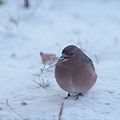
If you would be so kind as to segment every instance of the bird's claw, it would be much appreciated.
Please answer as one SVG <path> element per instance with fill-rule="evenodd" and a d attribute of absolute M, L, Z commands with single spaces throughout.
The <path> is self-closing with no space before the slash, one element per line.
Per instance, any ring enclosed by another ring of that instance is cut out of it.
<path fill-rule="evenodd" d="M 67 99 L 68 99 L 71 95 L 69 92 L 68 95 L 64 98 Z"/>
<path fill-rule="evenodd" d="M 79 96 L 83 96 L 83 94 L 81 93 L 79 93 L 74 96 L 75 98 L 76 101 L 79 97 Z"/>

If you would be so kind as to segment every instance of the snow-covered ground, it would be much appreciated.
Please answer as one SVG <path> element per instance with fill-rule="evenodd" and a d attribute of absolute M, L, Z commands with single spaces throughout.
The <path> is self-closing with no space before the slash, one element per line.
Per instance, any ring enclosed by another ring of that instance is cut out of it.
<path fill-rule="evenodd" d="M 62 120 L 116 120 L 120 119 L 120 48 L 120 1 L 116 0 L 55 0 L 41 0 L 40 4 L 38 0 L 31 0 L 31 8 L 26 10 L 21 7 L 21 2 L 17 0 L 6 0 L 6 4 L 0 7 L 0 120 L 20 120 L 24 119 L 31 120 L 58 120 L 58 116 L 62 102 L 64 102 L 63 112 L 62 116 Z M 94 63 L 98 77 L 97 82 L 93 88 L 89 92 L 89 93 L 82 97 L 77 100 L 72 99 L 64 100 L 66 93 L 60 89 L 55 80 L 54 75 L 54 71 L 45 72 L 44 79 L 49 81 L 49 86 L 46 88 L 42 88 L 32 81 L 39 79 L 32 74 L 40 73 L 40 70 L 43 66 L 38 52 L 42 51 L 48 53 L 54 53 L 59 57 L 62 49 L 69 44 L 73 44 L 78 45 L 84 50 L 84 52 L 90 56 Z"/>

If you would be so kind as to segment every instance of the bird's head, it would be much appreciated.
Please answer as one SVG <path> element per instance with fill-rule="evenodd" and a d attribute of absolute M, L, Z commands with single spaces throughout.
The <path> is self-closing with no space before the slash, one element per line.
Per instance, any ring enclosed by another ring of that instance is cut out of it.
<path fill-rule="evenodd" d="M 73 62 L 79 59 L 80 55 L 80 49 L 74 45 L 70 45 L 66 47 L 65 47 L 62 52 L 62 55 L 59 59 L 60 61 L 65 62 Z"/>

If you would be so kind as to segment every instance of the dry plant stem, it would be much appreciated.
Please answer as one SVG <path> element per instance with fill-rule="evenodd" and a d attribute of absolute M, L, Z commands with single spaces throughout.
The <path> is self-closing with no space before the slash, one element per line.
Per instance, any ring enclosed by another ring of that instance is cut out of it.
<path fill-rule="evenodd" d="M 54 65 L 50 65 L 50 66 L 44 69 L 45 70 L 47 70 L 56 66 L 56 62 Z"/>
<path fill-rule="evenodd" d="M 99 63 L 99 61 L 97 55 L 95 55 L 95 58 L 98 65 Z"/>
<path fill-rule="evenodd" d="M 49 86 L 49 83 L 47 81 L 44 85 L 34 80 L 32 81 L 34 82 L 40 86 L 40 87 L 45 88 Z"/>
<path fill-rule="evenodd" d="M 14 18 L 9 11 L 7 7 L 5 10 L 7 13 L 10 19 L 9 20 L 15 27 L 18 32 L 18 25 L 19 21 Z M 11 30 L 10 30 L 8 25 L 5 25 L 0 23 L 1 26 L 9 33 L 11 33 Z"/>
<path fill-rule="evenodd" d="M 62 102 L 61 105 L 60 112 L 59 113 L 58 120 L 62 120 L 63 109 L 64 107 L 64 102 Z"/>
<path fill-rule="evenodd" d="M 8 108 L 14 113 L 22 119 L 23 120 L 27 120 L 29 119 L 25 119 L 22 115 L 19 114 L 9 105 L 8 100 L 7 98 L 5 103 Z"/>
<path fill-rule="evenodd" d="M 43 67 L 43 69 L 41 69 L 41 71 L 40 75 L 43 85 L 45 85 L 44 79 L 43 79 L 42 75 L 45 69 L 46 63 Z"/>
<path fill-rule="evenodd" d="M 43 76 L 42 76 L 44 71 L 49 70 L 51 68 L 55 67 L 56 63 L 55 64 L 50 66 L 46 68 L 45 69 L 46 64 L 45 63 L 42 69 L 39 70 L 41 70 L 40 74 L 32 74 L 39 77 L 39 82 L 38 82 L 34 80 L 32 81 L 34 82 L 40 86 L 40 87 L 45 88 L 49 86 L 49 82 L 47 80 L 45 83 Z M 41 82 L 42 79 L 42 84 Z"/>
<path fill-rule="evenodd" d="M 32 81 L 34 82 L 40 86 L 40 87 L 45 88 L 49 86 L 49 82 L 47 81 L 45 82 L 42 75 L 45 70 L 46 70 L 45 67 L 46 63 L 41 70 L 40 74 L 34 74 L 34 75 L 39 77 L 39 82 L 38 82 L 34 80 Z M 40 82 L 42 79 L 42 83 Z"/>
<path fill-rule="evenodd" d="M 10 20 L 16 27 L 17 29 L 18 23 L 18 22 L 11 14 L 8 9 L 7 7 L 6 10 L 6 11 L 9 16 Z"/>
<path fill-rule="evenodd" d="M 10 31 L 8 26 L 1 23 L 0 22 L 0 26 L 2 26 L 8 33 L 12 32 Z M 1 34 L 3 33 L 2 31 Z"/>

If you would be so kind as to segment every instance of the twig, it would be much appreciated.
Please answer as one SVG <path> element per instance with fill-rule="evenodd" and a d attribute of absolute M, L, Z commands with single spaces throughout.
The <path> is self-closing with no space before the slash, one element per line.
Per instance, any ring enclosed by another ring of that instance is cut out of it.
<path fill-rule="evenodd" d="M 8 27 L 8 25 L 3 25 L 5 24 L 0 23 L 1 28 L 2 26 L 9 34 L 11 32 Z M 1 33 L 2 33 L 2 32 L 1 31 Z"/>
<path fill-rule="evenodd" d="M 98 65 L 99 63 L 99 61 L 97 55 L 95 53 L 95 58 Z"/>
<path fill-rule="evenodd" d="M 7 7 L 6 8 L 5 10 L 8 16 L 9 16 L 9 20 L 10 24 L 14 25 L 14 26 L 17 32 L 19 30 L 18 27 L 19 23 L 18 25 L 19 21 L 16 19 L 15 19 L 9 11 Z M 13 35 L 13 34 L 9 25 L 7 24 L 0 23 L 0 24 L 5 30 L 5 32 L 0 32 L 3 34 L 5 33 L 5 36 L 7 32 L 7 35 Z"/>
<path fill-rule="evenodd" d="M 43 68 L 41 70 L 41 74 L 44 72 L 46 64 L 44 64 Z"/>
<path fill-rule="evenodd" d="M 43 70 L 50 70 L 48 69 L 52 68 L 56 66 L 56 62 L 55 64 L 51 65 L 48 67 Z"/>
<path fill-rule="evenodd" d="M 18 19 L 17 21 L 9 11 L 7 7 L 5 8 L 7 9 L 5 9 L 10 19 L 10 23 L 11 21 L 16 27 L 17 29 L 18 25 Z"/>
<path fill-rule="evenodd" d="M 46 83 L 42 84 L 41 83 L 34 80 L 32 81 L 34 82 L 40 86 L 40 87 L 45 88 L 49 86 L 49 82 L 47 81 Z"/>
<path fill-rule="evenodd" d="M 43 87 L 45 88 L 49 85 L 47 80 L 46 84 L 43 78 L 42 75 L 45 69 L 46 63 L 43 67 L 43 69 L 41 69 L 40 78 L 41 76 L 42 83 L 42 87 Z"/>
<path fill-rule="evenodd" d="M 22 119 L 25 120 L 29 120 L 27 119 L 26 119 L 21 115 L 18 113 L 9 105 L 8 100 L 7 98 L 5 103 L 8 108 L 14 113 Z"/>
<path fill-rule="evenodd" d="M 63 103 L 62 101 L 61 106 L 59 113 L 58 120 L 62 120 L 63 109 L 64 107 L 64 101 Z"/>
<path fill-rule="evenodd" d="M 49 84 L 48 80 L 45 82 L 42 75 L 44 74 L 42 73 L 46 70 L 45 67 L 46 63 L 41 70 L 40 68 L 41 71 L 40 74 L 34 74 L 32 75 L 38 76 L 39 80 L 39 82 L 38 82 L 34 80 L 32 81 L 34 82 L 40 86 L 40 87 L 45 88 L 49 86 Z M 40 82 L 42 79 L 42 83 Z"/>

